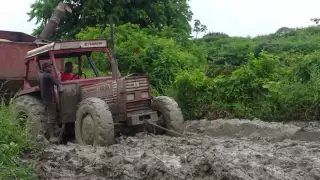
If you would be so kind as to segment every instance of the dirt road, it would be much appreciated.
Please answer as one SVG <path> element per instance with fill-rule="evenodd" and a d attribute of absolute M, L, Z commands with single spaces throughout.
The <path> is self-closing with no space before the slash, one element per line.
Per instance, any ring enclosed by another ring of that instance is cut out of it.
<path fill-rule="evenodd" d="M 237 180 L 266 179 L 289 180 L 293 179 L 302 180 L 315 180 L 320 179 L 320 134 L 318 130 L 319 124 L 293 124 L 266 123 L 259 121 L 234 120 L 200 121 L 191 121 L 186 124 L 186 135 L 191 136 L 174 138 L 163 136 L 155 136 L 142 133 L 134 137 L 122 137 L 118 139 L 118 144 L 108 147 L 95 148 L 87 146 L 81 146 L 74 144 L 47 147 L 39 157 L 39 179 L 75 179 L 79 180 L 92 179 L 117 179 L 121 180 L 142 179 L 173 179 L 177 180 L 184 179 Z"/>

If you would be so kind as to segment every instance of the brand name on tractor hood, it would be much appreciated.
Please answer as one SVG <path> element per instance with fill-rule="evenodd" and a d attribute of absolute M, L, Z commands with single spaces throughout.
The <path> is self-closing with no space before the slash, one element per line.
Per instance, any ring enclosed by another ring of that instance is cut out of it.
<path fill-rule="evenodd" d="M 87 46 L 91 46 L 102 45 L 103 43 L 103 41 L 95 41 L 91 42 L 84 42 L 84 45 Z"/>

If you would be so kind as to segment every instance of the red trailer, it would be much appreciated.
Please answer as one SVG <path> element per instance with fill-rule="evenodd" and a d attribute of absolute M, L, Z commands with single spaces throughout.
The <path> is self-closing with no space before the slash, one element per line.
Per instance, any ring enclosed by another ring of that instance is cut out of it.
<path fill-rule="evenodd" d="M 26 78 L 26 74 L 28 74 L 28 78 L 31 85 L 36 85 L 38 82 L 38 73 L 36 64 L 34 62 L 30 62 L 29 67 L 29 73 L 26 72 L 25 56 L 29 50 L 35 49 L 43 45 L 50 43 L 47 40 L 54 32 L 55 29 L 63 18 L 67 12 L 72 13 L 72 11 L 68 5 L 64 3 L 60 2 L 55 9 L 51 17 L 41 33 L 38 37 L 36 37 L 23 33 L 19 32 L 3 31 L 0 30 L 0 91 L 0 97 L 9 97 L 15 94 L 18 90 L 23 88 L 23 85 Z M 62 71 L 63 65 L 63 60 L 57 62 L 57 69 Z"/>
<path fill-rule="evenodd" d="M 42 46 L 39 43 L 35 44 L 36 37 L 23 33 L 19 32 L 3 31 L 0 30 L 0 82 L 1 86 L 0 93 L 1 97 L 6 96 L 6 97 L 14 95 L 19 89 L 23 88 L 23 84 L 25 77 L 26 73 L 25 56 L 27 52 L 40 46 Z M 33 61 L 29 66 L 30 73 L 28 78 L 30 79 L 32 84 L 36 84 L 38 80 L 38 75 L 37 71 L 36 66 Z M 63 69 L 62 61 L 57 61 L 59 62 L 57 66 L 59 69 Z"/>

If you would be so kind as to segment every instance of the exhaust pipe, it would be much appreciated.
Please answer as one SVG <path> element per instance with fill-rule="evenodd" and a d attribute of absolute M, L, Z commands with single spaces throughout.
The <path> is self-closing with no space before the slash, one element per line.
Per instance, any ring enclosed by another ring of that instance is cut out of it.
<path fill-rule="evenodd" d="M 36 43 L 40 41 L 44 41 L 51 37 L 53 33 L 56 29 L 61 20 L 65 17 L 66 12 L 72 13 L 72 11 L 70 7 L 67 4 L 60 2 L 56 8 L 54 12 L 43 30 L 42 31 L 40 35 L 37 38 L 35 42 Z"/>

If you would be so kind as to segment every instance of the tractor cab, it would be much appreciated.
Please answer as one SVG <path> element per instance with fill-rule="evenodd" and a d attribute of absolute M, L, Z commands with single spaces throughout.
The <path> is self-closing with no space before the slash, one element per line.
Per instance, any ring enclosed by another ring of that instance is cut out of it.
<path fill-rule="evenodd" d="M 91 57 L 92 53 L 97 52 L 101 53 L 105 53 L 109 60 L 112 69 L 113 79 L 117 79 L 120 74 L 117 65 L 113 59 L 107 48 L 107 42 L 104 38 L 100 40 L 76 41 L 72 41 L 54 42 L 41 47 L 35 49 L 28 52 L 25 57 L 27 66 L 31 62 L 35 62 L 35 63 L 40 73 L 42 63 L 49 62 L 54 66 L 53 71 L 53 76 L 54 76 L 63 82 L 65 81 L 79 79 L 87 79 L 87 75 L 83 71 L 83 63 L 89 64 L 90 68 L 93 72 L 93 77 L 99 77 L 100 73 L 96 67 L 94 62 Z M 74 64 L 78 65 L 77 73 L 72 74 L 72 76 L 64 75 L 68 78 L 64 79 L 61 79 L 65 69 L 63 63 L 66 58 L 72 58 Z"/>

